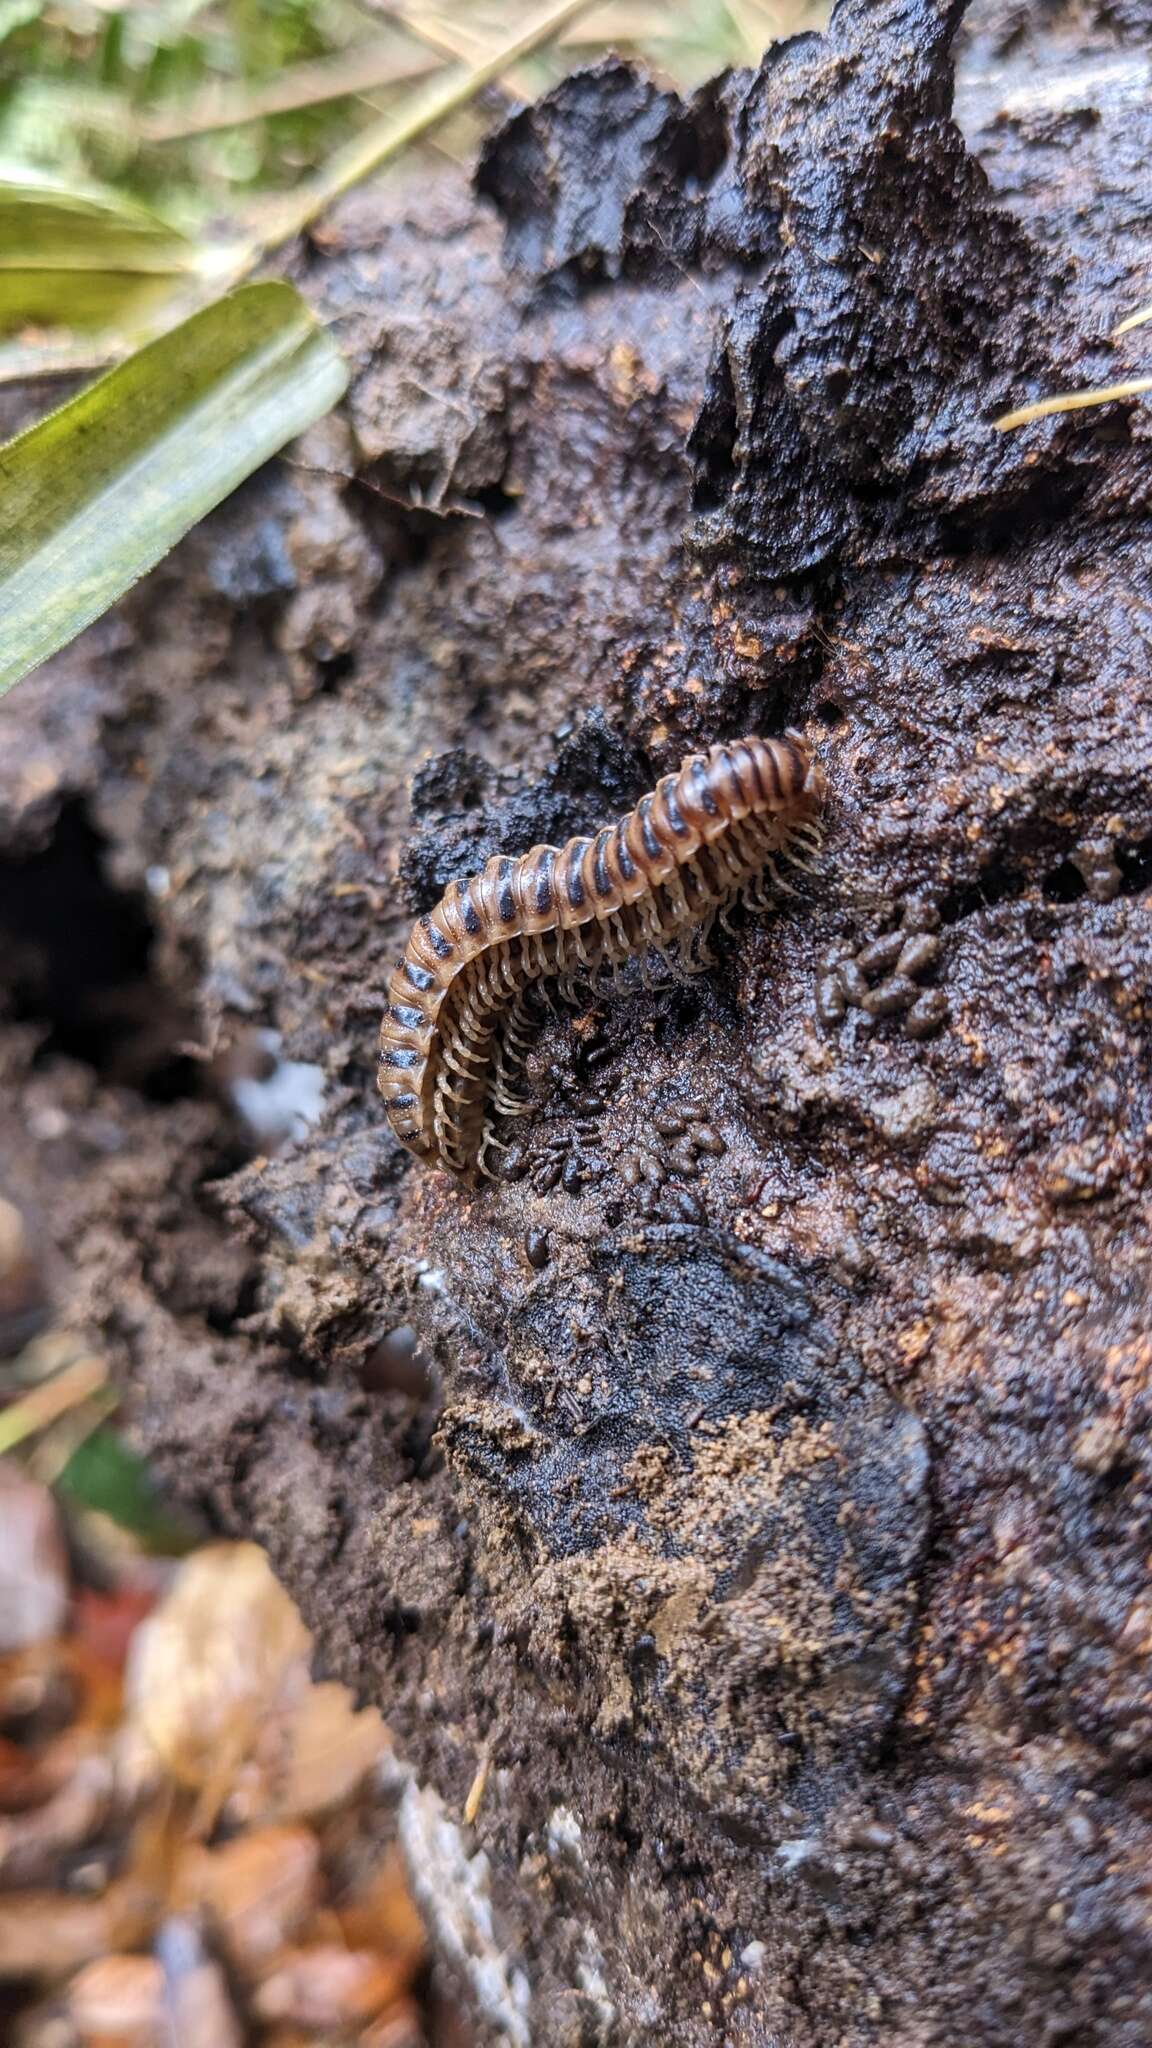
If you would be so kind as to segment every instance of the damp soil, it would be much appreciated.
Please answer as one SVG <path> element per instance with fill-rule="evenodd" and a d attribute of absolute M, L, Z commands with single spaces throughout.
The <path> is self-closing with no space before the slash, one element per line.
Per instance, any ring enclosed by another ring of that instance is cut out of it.
<path fill-rule="evenodd" d="M 6 702 L 0 776 L 0 1137 L 4 1191 L 35 1220 L 47 1288 L 113 1359 L 139 1437 L 171 1485 L 217 1527 L 265 1542 L 335 1672 L 380 1702 L 434 1809 L 444 1870 L 424 1887 L 445 1959 L 490 2040 L 786 2048 L 1152 2044 L 1147 1875 L 1152 1850 L 1148 1208 L 1152 1090 L 1152 411 L 1124 403 L 998 435 L 990 423 L 1013 403 L 1143 368 L 1141 330 L 1113 346 L 1108 331 L 1149 296 L 1148 6 L 846 1 L 833 23 L 682 101 L 615 59 L 577 75 L 492 135 L 476 172 L 358 192 L 294 268 L 351 357 L 347 403 L 202 526 L 121 608 Z M 700 742 L 792 724 L 818 748 L 831 788 L 823 862 L 771 918 L 747 923 L 700 981 L 550 1017 L 531 1067 L 537 1099 L 501 1182 L 470 1192 L 416 1166 L 391 1138 L 372 1089 L 377 1016 L 406 924 L 458 873 L 611 819 Z M 322 1110 L 271 1157 L 237 1116 L 228 1060 L 254 1044 L 322 1085 Z"/>

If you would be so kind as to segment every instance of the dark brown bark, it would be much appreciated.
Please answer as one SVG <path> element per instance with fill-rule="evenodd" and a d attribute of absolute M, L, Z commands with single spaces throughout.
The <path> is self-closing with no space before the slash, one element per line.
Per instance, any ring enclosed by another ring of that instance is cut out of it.
<path fill-rule="evenodd" d="M 989 422 L 1011 403 L 1141 365 L 1101 337 L 1149 293 L 1147 9 L 1002 8 L 967 25 L 952 111 L 955 5 L 855 0 L 833 24 L 682 104 L 614 61 L 571 80 L 492 139 L 472 197 L 453 184 L 357 195 L 303 272 L 357 365 L 347 409 L 207 524 L 135 598 L 4 708 L 0 920 L 103 856 L 97 973 L 33 916 L 10 974 L 6 1191 L 40 1208 L 70 1312 L 100 1329 L 135 1392 L 139 1433 L 185 1496 L 268 1545 L 336 1671 L 379 1699 L 427 1792 L 404 1791 L 407 1838 L 444 1951 L 495 2038 L 567 2044 L 1152 2043 L 1147 1906 L 1152 1745 L 1148 1274 L 1152 413 L 1126 404 L 997 436 Z M 519 1176 L 474 1195 L 413 1167 L 391 1141 L 371 1091 L 377 1011 L 406 920 L 459 871 L 611 818 L 698 741 L 790 723 L 818 737 L 833 791 L 823 869 L 775 919 L 745 930 L 705 981 L 548 1024 Z M 257 1024 L 325 1075 L 324 1120 L 281 1158 L 250 1162 L 176 1046 Z M 384 1370 L 376 1347 L 413 1325 L 443 1376 L 440 1430 Z M 489 1760 L 474 1827 L 438 1833 Z M 888 937 L 900 927 L 925 939 L 895 988 Z"/>

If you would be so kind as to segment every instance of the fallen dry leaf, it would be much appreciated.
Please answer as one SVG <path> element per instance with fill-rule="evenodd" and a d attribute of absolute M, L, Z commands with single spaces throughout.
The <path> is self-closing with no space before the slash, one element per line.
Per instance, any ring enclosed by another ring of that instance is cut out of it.
<path fill-rule="evenodd" d="M 65 1737 L 70 1762 L 58 1791 L 35 1810 L 16 1816 L 0 1818 L 0 1881 L 7 1885 L 49 1884 L 56 1874 L 54 1866 L 62 1855 L 82 1845 L 102 1826 L 112 1806 L 116 1777 L 111 1760 L 98 1752 L 78 1755 Z"/>
<path fill-rule="evenodd" d="M 120 1710 L 121 1688 L 116 1674 L 95 1660 L 73 1639 L 61 1639 L 35 1645 L 0 1659 L 0 1720 L 8 1732 L 0 1742 L 0 1812 L 17 1813 L 39 1806 L 63 1789 L 80 1760 L 104 1746 Z"/>
<path fill-rule="evenodd" d="M 58 1741 L 30 1749 L 0 1736 L 0 1814 L 18 1814 L 33 1810 L 54 1797 L 65 1787 L 76 1765 L 77 1748 L 69 1732 L 65 1733 Z"/>
<path fill-rule="evenodd" d="M 285 1953 L 274 1971 L 259 1986 L 252 2004 L 258 2018 L 321 2030 L 345 2030 L 362 2025 L 395 2001 L 407 1987 L 409 1973 L 405 1962 L 387 1961 L 369 1952 L 349 1950 L 334 1944 L 322 1944 Z"/>
<path fill-rule="evenodd" d="M 82 1965 L 125 1946 L 133 1946 L 147 1934 L 155 1911 L 154 1894 L 132 1879 L 122 1879 L 97 1898 L 76 1897 L 49 1891 L 31 1891 L 0 1896 L 0 1979 L 61 1980 Z"/>
<path fill-rule="evenodd" d="M 357 1710 L 351 1693 L 345 1686 L 332 1682 L 310 1685 L 297 1706 L 286 1731 L 283 1764 L 279 1784 L 270 1785 L 269 1811 L 281 1820 L 315 1818 L 350 1800 L 375 1764 L 391 1747 L 383 1719 L 373 1706 Z"/>
<path fill-rule="evenodd" d="M 240 1837 L 212 1850 L 193 1843 L 181 1855 L 176 1872 L 174 1901 L 182 1911 L 201 1910 L 218 1934 L 222 1948 L 236 1969 L 249 1979 L 261 1977 L 291 1943 L 318 1903 L 320 1886 L 320 1855 L 317 1840 L 305 1827 L 269 1827 Z"/>
<path fill-rule="evenodd" d="M 414 2001 L 404 1997 L 384 2012 L 359 2035 L 358 2048 L 422 2048 L 426 2038 L 420 2012 Z"/>
<path fill-rule="evenodd" d="M 67 2013 L 83 2048 L 162 2048 L 164 1981 L 162 1965 L 150 1956 L 114 1954 L 99 1958 L 85 1966 L 69 1987 Z"/>
<path fill-rule="evenodd" d="M 119 1583 L 113 1593 L 100 1592 L 90 1587 L 78 1587 L 73 1597 L 72 1632 L 91 1654 L 111 1670 L 123 1672 L 134 1633 L 155 1606 L 156 1590 L 148 1583 Z"/>
<path fill-rule="evenodd" d="M 387 1729 L 375 1708 L 358 1709 L 346 1687 L 309 1681 L 309 1634 L 254 1545 L 216 1545 L 183 1563 L 163 1600 L 132 1630 L 153 1589 L 124 1599 L 124 1591 L 71 1603 L 69 1633 L 0 1656 L 0 1860 L 0 1882 L 39 1888 L 0 1896 L 0 1979 L 38 1982 L 49 1996 L 44 2023 L 68 2028 L 67 2048 L 239 2048 L 257 2032 L 261 2048 L 423 2047 L 424 2031 L 409 1989 L 425 1961 L 426 1941 L 395 1847 L 351 1896 L 327 1891 L 314 1823 L 323 1823 L 327 1854 L 360 1835 L 357 1797 L 390 1750 Z M 123 1835 L 132 1874 L 96 1897 L 49 1889 L 78 1849 Z M 202 1833 L 224 1810 L 228 1840 L 210 1847 Z"/>
<path fill-rule="evenodd" d="M 130 1724 L 149 1742 L 176 1783 L 201 1795 L 196 1827 L 206 1832 L 232 1788 L 238 1770 L 271 1719 L 291 1712 L 307 1685 L 311 1639 L 292 1601 L 276 1582 L 263 1552 L 255 1544 L 215 1544 L 191 1556 L 180 1568 L 166 1597 L 137 1632 L 130 1649 L 127 1673 Z"/>
<path fill-rule="evenodd" d="M 412 1899 L 399 1850 L 393 1845 L 365 1885 L 337 1909 L 342 1936 L 349 1948 L 368 1948 L 406 1957 L 410 1975 L 414 1975 L 423 1962 L 427 1944 L 426 1929 Z"/>

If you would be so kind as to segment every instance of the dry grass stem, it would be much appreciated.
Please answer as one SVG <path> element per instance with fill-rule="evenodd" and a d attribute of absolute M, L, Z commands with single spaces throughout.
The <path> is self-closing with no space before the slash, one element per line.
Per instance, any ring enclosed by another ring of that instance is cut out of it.
<path fill-rule="evenodd" d="M 1058 394 L 1011 411 L 997 418 L 992 424 L 997 431 L 1007 431 L 1039 419 L 1132 398 L 1152 390 L 1152 375 L 1127 380 L 1108 386 Z"/>
<path fill-rule="evenodd" d="M 1116 339 L 1144 324 L 1152 320 L 1152 302 L 1128 316 L 1113 330 L 1112 339 Z"/>
<path fill-rule="evenodd" d="M 101 1357 L 87 1355 L 78 1359 L 0 1413 L 0 1455 L 5 1455 L 29 1437 L 39 1432 L 103 1388 L 107 1378 L 107 1362 Z"/>
<path fill-rule="evenodd" d="M 402 54 L 391 44 L 386 48 L 366 47 L 335 59 L 302 65 L 285 72 L 276 84 L 259 93 L 216 88 L 195 98 L 180 113 L 156 116 L 140 123 L 139 138 L 151 144 L 183 142 L 273 116 L 293 112 L 424 78 L 439 68 L 432 57 L 418 53 Z"/>
<path fill-rule="evenodd" d="M 433 80 L 424 91 L 415 93 L 405 107 L 375 123 L 334 156 L 318 177 L 282 209 L 261 238 L 260 254 L 276 247 L 309 227 L 332 203 L 445 118 L 463 106 L 517 62 L 554 39 L 566 25 L 591 4 L 591 0 L 561 0 L 536 16 L 515 35 L 467 72 Z"/>

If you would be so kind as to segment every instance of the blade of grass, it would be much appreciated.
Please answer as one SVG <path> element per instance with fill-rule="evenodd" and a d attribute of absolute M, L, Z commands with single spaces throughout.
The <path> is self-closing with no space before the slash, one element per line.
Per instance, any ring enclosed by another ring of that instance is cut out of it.
<path fill-rule="evenodd" d="M 156 1488 L 147 1464 L 128 1446 L 116 1431 L 105 1426 L 107 1416 L 98 1413 L 83 1419 L 90 1425 L 69 1444 L 55 1474 L 50 1481 L 64 1501 L 74 1507 L 106 1516 L 120 1528 L 135 1536 L 146 1553 L 175 1555 L 186 1553 L 195 1537 L 192 1527 L 166 1506 Z M 42 1463 L 36 1475 L 44 1478 Z"/>
<path fill-rule="evenodd" d="M 372 125 L 336 154 L 319 174 L 272 217 L 261 238 L 261 251 L 273 249 L 309 227 L 332 203 L 435 125 L 458 109 L 517 62 L 554 39 L 565 26 L 594 2 L 589 0 L 557 0 L 530 20 L 519 32 L 466 71 L 433 80 L 426 89 L 413 95 L 407 105 Z"/>
<path fill-rule="evenodd" d="M 39 1432 L 101 1389 L 107 1380 L 107 1363 L 102 1357 L 84 1355 L 0 1413 L 0 1456 L 6 1455 L 30 1436 Z"/>
<path fill-rule="evenodd" d="M 1114 385 L 1059 394 L 1011 411 L 991 423 L 997 431 L 1007 431 L 1039 419 L 1131 398 L 1152 390 L 1152 376 L 1121 381 Z"/>
<path fill-rule="evenodd" d="M 63 326 L 76 333 L 142 316 L 143 311 L 171 293 L 179 282 L 201 274 L 202 256 L 198 245 L 142 206 L 116 195 L 69 188 L 60 184 L 0 177 L 0 335 L 27 326 Z"/>
<path fill-rule="evenodd" d="M 284 72 L 275 84 L 260 92 L 220 89 L 199 96 L 177 114 L 153 116 L 141 123 L 137 131 L 143 141 L 153 144 L 181 142 L 279 115 L 319 106 L 347 97 L 355 97 L 426 77 L 441 67 L 432 55 L 398 52 L 394 45 L 379 48 L 369 47 L 334 59 L 299 65 Z"/>
<path fill-rule="evenodd" d="M 745 9 L 740 0 L 725 0 L 724 11 L 734 31 L 739 50 L 739 61 L 751 65 L 757 64 L 765 46 L 760 30 L 753 16 Z"/>
<path fill-rule="evenodd" d="M 580 48 L 596 45 L 615 46 L 625 44 L 631 47 L 652 40 L 669 39 L 675 28 L 666 8 L 659 5 L 616 4 L 616 0 L 598 0 L 589 18 L 565 30 L 557 40 L 562 48 Z"/>
<path fill-rule="evenodd" d="M 398 25 L 442 59 L 446 58 L 471 65 L 481 60 L 485 49 L 485 39 L 475 28 L 462 23 L 457 26 L 414 8 L 398 5 L 390 10 L 390 16 Z"/>
<path fill-rule="evenodd" d="M 253 471 L 336 402 L 347 386 L 347 369 L 335 345 L 290 285 L 272 282 L 249 285 L 213 304 L 140 351 L 0 451 L 0 692 L 73 638 L 150 568 L 200 519 Z"/>
<path fill-rule="evenodd" d="M 114 1414 L 119 1405 L 120 1395 L 108 1386 L 96 1391 L 44 1431 L 33 1449 L 26 1454 L 24 1463 L 29 1475 L 53 1490 L 75 1451 Z"/>
<path fill-rule="evenodd" d="M 86 346 L 76 343 L 73 339 L 15 340 L 0 344 L 0 385 L 69 379 L 98 373 L 132 353 L 132 342 L 124 336 L 107 336 Z M 149 337 L 142 334 L 141 341 Z"/>
<path fill-rule="evenodd" d="M 0 0 L 0 44 L 4 41 L 17 29 L 37 19 L 43 11 L 43 0 Z"/>

